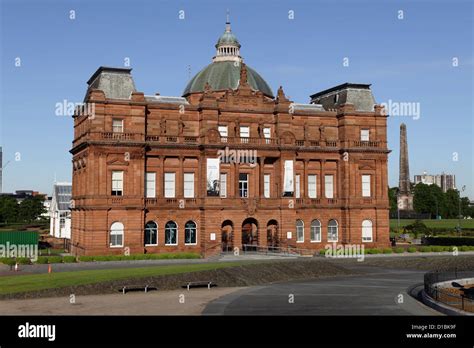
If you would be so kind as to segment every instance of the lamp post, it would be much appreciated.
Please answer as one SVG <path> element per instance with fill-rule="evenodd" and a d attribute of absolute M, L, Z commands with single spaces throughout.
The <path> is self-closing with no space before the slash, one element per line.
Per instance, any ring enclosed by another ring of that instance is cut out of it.
<path fill-rule="evenodd" d="M 461 189 L 461 191 L 459 191 L 458 206 L 458 224 L 457 228 L 460 236 L 462 235 L 461 220 L 461 192 L 465 192 L 464 191 L 466 187 L 464 184 Z"/>

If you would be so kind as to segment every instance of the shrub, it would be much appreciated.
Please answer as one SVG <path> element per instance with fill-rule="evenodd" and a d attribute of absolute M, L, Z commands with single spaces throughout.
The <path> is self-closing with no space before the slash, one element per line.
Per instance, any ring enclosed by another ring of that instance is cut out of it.
<path fill-rule="evenodd" d="M 0 262 L 6 265 L 10 266 L 14 266 L 16 263 L 16 262 L 13 258 L 9 258 L 3 257 L 5 258 L 0 258 Z"/>
<path fill-rule="evenodd" d="M 423 246 L 418 250 L 421 252 L 431 252 L 432 250 L 430 246 Z"/>
<path fill-rule="evenodd" d="M 431 251 L 434 252 L 442 252 L 444 249 L 444 247 L 442 246 L 431 246 Z"/>
<path fill-rule="evenodd" d="M 62 263 L 62 257 L 60 256 L 48 256 L 48 262 L 49 264 L 56 263 Z"/>
<path fill-rule="evenodd" d="M 407 247 L 407 252 L 412 253 L 416 252 L 418 250 L 414 247 L 409 247 L 408 249 Z"/>
<path fill-rule="evenodd" d="M 93 256 L 79 256 L 79 261 L 84 262 L 89 262 L 94 261 L 94 260 Z"/>
<path fill-rule="evenodd" d="M 383 254 L 392 254 L 393 252 L 394 251 L 390 248 L 386 248 L 384 249 L 383 250 Z"/>
<path fill-rule="evenodd" d="M 381 252 L 381 250 L 377 249 L 368 249 L 367 252 L 369 254 L 380 254 Z"/>
<path fill-rule="evenodd" d="M 39 256 L 37 259 L 36 263 L 39 264 L 47 264 L 48 262 L 48 257 L 44 256 Z"/>
<path fill-rule="evenodd" d="M 470 250 L 469 246 L 462 245 L 464 246 L 461 246 L 457 249 L 462 252 L 468 251 Z"/>
<path fill-rule="evenodd" d="M 443 246 L 444 245 L 465 246 L 474 246 L 474 237 L 467 237 L 447 236 L 440 236 L 436 237 L 427 237 L 426 239 L 429 245 L 439 245 Z"/>
<path fill-rule="evenodd" d="M 326 249 L 323 249 L 319 250 L 319 255 L 325 255 L 326 251 Z"/>
<path fill-rule="evenodd" d="M 62 260 L 65 263 L 75 263 L 76 261 L 76 257 L 74 256 L 64 256 Z"/>
<path fill-rule="evenodd" d="M 29 258 L 25 257 L 18 257 L 20 258 L 16 258 L 16 262 L 19 264 L 23 265 L 27 265 L 31 264 L 31 260 Z"/>
<path fill-rule="evenodd" d="M 404 248 L 398 247 L 399 248 L 395 248 L 394 251 L 396 253 L 404 253 L 405 249 L 404 251 Z"/>

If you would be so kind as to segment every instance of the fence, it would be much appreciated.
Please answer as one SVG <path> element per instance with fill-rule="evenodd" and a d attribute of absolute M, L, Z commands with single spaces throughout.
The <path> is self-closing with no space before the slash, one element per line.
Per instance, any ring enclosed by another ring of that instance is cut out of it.
<path fill-rule="evenodd" d="M 474 312 L 474 297 L 472 294 L 468 296 L 459 288 L 450 286 L 446 287 L 441 287 L 437 284 L 441 282 L 455 281 L 459 279 L 468 278 L 474 278 L 474 271 L 459 271 L 456 269 L 452 271 L 437 271 L 429 272 L 424 275 L 424 290 L 428 295 L 437 301 L 458 309 L 470 312 Z M 469 285 L 474 288 L 474 283 Z"/>

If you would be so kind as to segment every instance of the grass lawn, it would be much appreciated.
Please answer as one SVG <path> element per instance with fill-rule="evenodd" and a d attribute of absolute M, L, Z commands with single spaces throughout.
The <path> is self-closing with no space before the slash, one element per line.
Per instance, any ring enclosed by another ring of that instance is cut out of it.
<path fill-rule="evenodd" d="M 118 279 L 133 278 L 185 273 L 238 266 L 244 263 L 240 262 L 219 263 L 215 263 L 180 265 L 171 265 L 151 267 L 114 269 L 102 270 L 95 270 L 68 272 L 62 272 L 47 274 L 41 274 L 0 277 L 0 294 L 5 294 L 40 290 L 104 282 Z"/>
<path fill-rule="evenodd" d="M 458 219 L 453 219 L 435 220 L 425 219 L 421 221 L 429 228 L 450 228 L 454 229 L 458 223 Z M 474 229 L 474 219 L 468 220 L 461 219 L 461 228 L 470 228 Z M 416 221 L 413 219 L 400 219 L 400 228 L 413 223 Z M 390 219 L 390 228 L 397 229 L 397 219 Z"/>

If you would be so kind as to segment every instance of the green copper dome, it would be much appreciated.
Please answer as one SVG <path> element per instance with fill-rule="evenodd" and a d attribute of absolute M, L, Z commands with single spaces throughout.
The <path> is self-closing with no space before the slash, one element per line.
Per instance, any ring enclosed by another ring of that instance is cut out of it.
<path fill-rule="evenodd" d="M 213 91 L 218 91 L 230 89 L 235 89 L 238 87 L 240 76 L 240 72 L 242 64 L 236 64 L 232 61 L 221 61 L 219 62 L 213 62 L 195 75 L 190 81 L 183 92 L 183 96 L 186 96 L 191 93 L 203 92 L 207 81 Z M 253 90 L 260 91 L 265 95 L 271 98 L 274 97 L 272 90 L 264 79 L 254 70 L 246 65 L 242 65 L 246 67 L 247 73 L 247 81 Z"/>
<path fill-rule="evenodd" d="M 217 44 L 215 46 L 216 48 L 221 45 L 230 45 L 237 46 L 240 48 L 241 46 L 238 40 L 235 35 L 231 32 L 229 31 L 225 31 L 218 40 Z"/>

